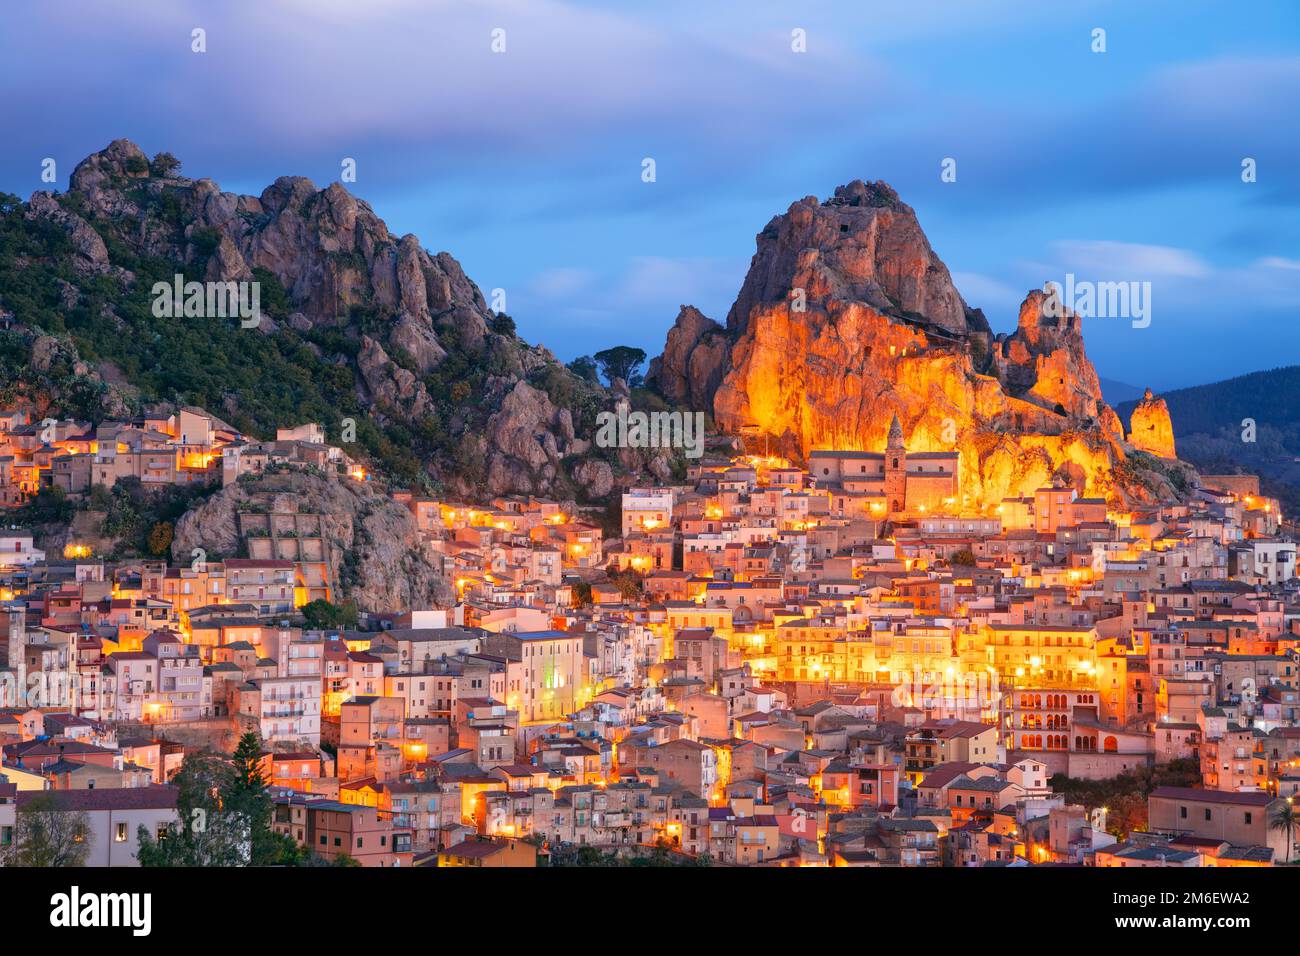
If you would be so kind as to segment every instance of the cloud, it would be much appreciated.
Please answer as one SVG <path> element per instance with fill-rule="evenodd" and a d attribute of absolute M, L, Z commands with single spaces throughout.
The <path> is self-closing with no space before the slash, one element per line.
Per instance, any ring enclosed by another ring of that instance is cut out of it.
<path fill-rule="evenodd" d="M 484 287 L 505 287 L 519 328 L 565 354 L 588 352 L 626 336 L 656 352 L 679 304 L 689 301 L 721 320 L 741 282 L 756 230 L 793 200 L 859 177 L 889 179 L 914 208 L 968 302 L 1006 329 L 1025 290 L 1065 274 L 1157 282 L 1157 316 L 1145 339 L 1110 328 L 1089 336 L 1089 349 L 1109 361 L 1199 375 L 1208 330 L 1246 324 L 1255 333 L 1216 344 L 1214 361 L 1294 344 L 1294 205 L 1300 201 L 1300 125 L 1285 120 L 1300 99 L 1300 62 L 1291 10 L 1264 2 L 1247 19 L 1230 8 L 1167 34 L 1177 3 L 1104 9 L 1112 52 L 1093 57 L 1085 42 L 1094 13 L 1026 0 L 912 0 L 905 4 L 668 0 L 654 6 L 605 0 L 230 0 L 63 0 L 13 6 L 0 33 L 0 91 L 7 109 L 0 187 L 26 195 L 38 187 L 41 158 L 57 157 L 63 183 L 75 162 L 119 135 L 180 156 L 189 175 L 216 177 L 225 188 L 258 192 L 277 175 L 303 174 L 322 184 L 337 178 L 343 156 L 358 160 L 357 192 L 398 230 L 457 256 Z M 939 159 L 958 158 L 958 183 L 939 183 Z M 1240 161 L 1258 160 L 1259 183 L 1240 183 Z M 193 27 L 207 29 L 208 54 L 189 52 Z M 808 30 L 808 54 L 789 51 L 793 27 Z M 658 161 L 658 183 L 639 182 L 645 155 Z M 491 52 L 491 30 L 505 28 L 507 53 Z"/>
<path fill-rule="evenodd" d="M 1044 257 L 1032 263 L 1020 262 L 1014 271 L 1029 283 L 1050 278 L 1060 282 L 1067 273 L 1074 273 L 1079 280 L 1151 283 L 1149 328 L 1135 328 L 1127 318 L 1099 318 L 1084 320 L 1084 335 L 1088 352 L 1101 375 L 1163 389 L 1220 380 L 1275 364 L 1276 356 L 1300 354 L 1300 331 L 1293 319 L 1295 302 L 1300 300 L 1300 261 L 1277 256 L 1262 257 L 1239 266 L 1215 265 L 1184 248 L 1111 241 L 1062 240 L 1047 242 Z"/>
<path fill-rule="evenodd" d="M 527 293 L 541 301 L 569 299 L 584 292 L 590 287 L 596 277 L 592 270 L 570 267 L 545 269 L 536 275 L 528 285 Z"/>
<path fill-rule="evenodd" d="M 1060 240 L 1051 244 L 1054 261 L 1062 263 L 1067 271 L 1097 279 L 1147 280 L 1158 277 L 1200 278 L 1210 274 L 1210 268 L 1199 256 L 1189 251 L 1166 246 L 1103 240 Z"/>
<path fill-rule="evenodd" d="M 783 115 L 791 126 L 829 117 L 849 83 L 868 83 L 886 93 L 886 76 L 879 66 L 844 51 L 826 50 L 815 59 L 791 54 L 788 37 L 740 26 L 727 31 L 670 30 L 654 16 L 549 0 L 490 0 L 473 4 L 408 0 L 358 3 L 293 1 L 289 4 L 148 2 L 121 4 L 76 0 L 21 9 L 0 43 L 10 68 L 31 69 L 43 96 L 10 97 L 15 127 L 30 122 L 51 138 L 63 119 L 50 115 L 50 103 L 80 104 L 82 121 L 97 117 L 94 148 L 116 135 L 153 135 L 185 160 L 193 153 L 249 164 L 255 155 L 367 154 L 369 170 L 462 163 L 469 158 L 492 165 L 527 148 L 543 164 L 548 156 L 571 156 L 581 141 L 618 139 L 639 147 L 629 159 L 678 153 L 707 161 L 706 142 L 743 148 L 767 137 Z M 63 53 L 42 64 L 43 52 L 14 38 L 58 34 Z M 190 52 L 190 31 L 196 24 L 206 30 L 207 53 Z M 492 52 L 493 30 L 504 30 L 505 53 Z M 883 100 L 858 112 L 884 110 Z"/>
<path fill-rule="evenodd" d="M 569 267 L 546 268 L 522 283 L 520 295 L 511 299 L 511 311 L 527 317 L 520 329 L 527 337 L 547 343 L 564 359 L 619 344 L 635 345 L 654 355 L 662 349 L 666 328 L 672 323 L 681 305 L 690 303 L 721 322 L 744 277 L 746 262 L 709 257 L 685 258 L 638 256 L 622 261 L 605 273 Z"/>
<path fill-rule="evenodd" d="M 952 272 L 953 283 L 969 306 L 984 310 L 986 316 L 1015 315 L 1029 288 L 1020 288 L 994 277 L 972 272 Z"/>
<path fill-rule="evenodd" d="M 1292 259 L 1276 256 L 1270 256 L 1262 259 L 1257 262 L 1257 266 L 1262 269 L 1300 270 L 1300 260 Z"/>

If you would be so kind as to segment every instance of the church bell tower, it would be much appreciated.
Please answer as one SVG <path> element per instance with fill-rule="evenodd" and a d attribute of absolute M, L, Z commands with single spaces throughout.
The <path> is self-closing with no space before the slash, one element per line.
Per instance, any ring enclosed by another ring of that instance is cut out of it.
<path fill-rule="evenodd" d="M 888 513 L 898 514 L 906 510 L 907 467 L 905 446 L 901 423 L 895 413 L 890 425 L 885 453 L 884 484 Z"/>

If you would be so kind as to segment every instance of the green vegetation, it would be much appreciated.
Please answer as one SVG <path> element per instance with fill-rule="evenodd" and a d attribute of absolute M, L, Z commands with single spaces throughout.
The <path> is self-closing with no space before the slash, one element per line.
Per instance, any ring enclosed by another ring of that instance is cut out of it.
<path fill-rule="evenodd" d="M 172 782 L 178 789 L 178 822 L 155 837 L 146 827 L 139 827 L 137 859 L 142 866 L 165 867 L 220 866 L 302 866 L 329 865 L 310 851 L 298 846 L 293 839 L 272 829 L 273 807 L 261 769 L 262 746 L 256 732 L 242 735 L 232 757 L 206 752 L 189 752 Z M 345 860 L 336 860 L 333 865 L 356 865 Z"/>
<path fill-rule="evenodd" d="M 453 476 L 470 487 L 484 485 L 488 458 L 481 436 L 512 381 L 522 376 L 572 416 L 575 433 L 590 434 L 605 401 L 595 358 L 583 357 L 572 371 L 557 361 L 524 362 L 514 320 L 503 313 L 488 318 L 491 335 L 470 342 L 456 321 L 435 318 L 435 331 L 446 356 L 428 371 L 389 338 L 396 315 L 368 299 L 364 280 L 353 291 L 360 296 L 335 323 L 296 328 L 287 320 L 300 305 L 270 270 L 254 267 L 264 321 L 258 329 L 242 329 L 238 320 L 153 315 L 154 284 L 203 280 L 223 235 L 189 219 L 186 188 L 127 178 L 115 184 L 144 214 L 117 220 L 98 215 L 78 192 L 59 195 L 56 201 L 85 219 L 105 243 L 110 269 L 89 269 L 65 228 L 41 217 L 26 218 L 27 206 L 16 196 L 0 193 L 0 306 L 13 315 L 14 327 L 0 330 L 0 403 L 27 400 L 52 414 L 96 422 L 129 415 L 160 403 L 202 406 L 254 440 L 272 438 L 276 429 L 313 420 L 323 425 L 329 440 L 397 484 L 418 492 L 439 493 L 441 479 Z M 429 396 L 431 409 L 416 417 L 408 407 L 390 408 L 363 383 L 358 362 L 366 334 L 379 341 L 395 364 L 413 375 Z M 619 345 L 600 354 L 601 367 L 637 386 L 645 352 Z M 158 177 L 174 175 L 180 163 L 161 152 L 137 171 Z M 353 251 L 327 254 L 337 269 L 365 271 L 365 259 Z M 145 554 L 154 520 L 141 529 L 134 547 Z M 577 491 L 561 474 L 557 495 Z M 47 499 L 42 513 L 58 513 L 62 503 Z M 617 450 L 593 450 L 614 463 Z M 261 220 L 251 213 L 244 216 L 255 229 Z M 42 361 L 31 360 L 38 340 Z"/>
<path fill-rule="evenodd" d="M 168 521 L 162 521 L 154 524 L 148 535 L 148 550 L 151 555 L 157 557 L 165 557 L 169 554 L 174 535 L 174 525 Z"/>
<path fill-rule="evenodd" d="M 599 384 L 599 373 L 597 365 L 592 357 L 583 355 L 568 363 L 567 368 L 578 377 L 593 384 Z"/>
<path fill-rule="evenodd" d="M 1187 472 L 1183 468 L 1144 451 L 1133 451 L 1127 455 L 1125 460 L 1117 465 L 1116 470 L 1123 480 L 1133 483 L 1140 483 L 1151 487 L 1150 474 L 1158 475 L 1164 478 L 1177 493 L 1184 496 L 1190 494 L 1192 489 Z"/>
<path fill-rule="evenodd" d="M 85 867 L 90 851 L 91 826 L 89 816 L 85 812 L 61 810 L 55 797 L 47 794 L 39 796 L 28 802 L 17 814 L 11 842 L 0 849 L 0 865 L 27 867 Z"/>
<path fill-rule="evenodd" d="M 358 621 L 358 609 L 352 601 L 346 601 L 338 606 L 323 599 L 318 599 L 301 606 L 300 611 L 305 620 L 306 628 L 322 630 L 351 629 L 356 628 Z"/>
<path fill-rule="evenodd" d="M 1193 758 L 1175 760 L 1154 768 L 1146 767 L 1110 778 L 1098 780 L 1070 778 L 1062 774 L 1054 775 L 1049 781 L 1052 790 L 1065 796 L 1069 803 L 1081 804 L 1090 810 L 1101 806 L 1107 810 L 1107 831 L 1125 840 L 1129 833 L 1145 831 L 1147 824 L 1147 798 L 1154 789 L 1162 786 L 1195 787 L 1200 785 L 1201 777 L 1199 763 Z"/>
<path fill-rule="evenodd" d="M 1295 836 L 1298 823 L 1297 810 L 1291 801 L 1277 807 L 1268 822 L 1269 830 L 1285 832 L 1287 850 L 1283 862 L 1288 864 L 1292 863 L 1292 853 L 1295 843 Z"/>
<path fill-rule="evenodd" d="M 243 330 L 237 320 L 153 316 L 151 291 L 155 282 L 171 282 L 179 271 L 187 281 L 200 279 L 220 237 L 214 230 L 196 229 L 187 241 L 197 257 L 188 263 L 133 252 L 107 222 L 89 219 L 108 249 L 112 265 L 135 276 L 129 283 L 121 274 L 85 275 L 74 269 L 77 254 L 64 230 L 42 219 L 26 220 L 20 198 L 0 193 L 0 304 L 28 329 L 0 330 L 0 403 L 23 397 L 49 401 L 52 413 L 95 421 L 108 417 L 102 402 L 109 388 L 101 381 L 74 373 L 77 356 L 93 367 L 109 367 L 133 388 L 123 396 L 135 411 L 147 403 L 166 402 L 203 406 L 253 438 L 270 438 L 276 429 L 312 420 L 322 423 L 331 437 L 340 435 L 345 417 L 356 423 L 356 442 L 345 449 L 374 460 L 395 480 L 415 486 L 432 484 L 422 462 L 448 456 L 456 444 L 444 424 L 456 410 L 482 394 L 488 376 L 508 371 L 500 349 L 486 359 L 460 348 L 453 329 L 438 330 L 450 356 L 425 382 L 439 412 L 413 424 L 377 423 L 358 395 L 356 363 L 361 334 L 386 328 L 392 318 L 366 306 L 354 306 L 347 327 L 298 333 L 283 324 L 293 304 L 274 273 L 254 268 L 263 315 L 277 325 L 273 332 Z M 183 247 L 181 212 L 174 190 L 155 196 L 136 189 L 131 198 L 149 207 L 154 218 L 176 229 L 172 241 Z M 31 361 L 34 333 L 46 333 L 64 343 L 48 369 L 35 368 Z M 62 201 L 76 209 L 79 197 L 70 193 Z M 153 163 L 170 168 L 173 161 L 160 155 Z M 498 330 L 507 331 L 508 317 L 497 317 Z"/>
<path fill-rule="evenodd" d="M 624 599 L 628 601 L 637 601 L 641 598 L 643 590 L 643 576 L 632 570 L 617 571 L 612 564 L 607 567 L 606 572 L 610 583 L 617 588 Z"/>
<path fill-rule="evenodd" d="M 640 386 L 641 382 L 639 368 L 646 360 L 646 353 L 642 349 L 626 346 L 617 346 L 595 353 L 594 358 L 606 380 L 612 384 L 615 379 L 622 379 L 630 387 Z"/>
<path fill-rule="evenodd" d="M 661 841 L 649 848 L 637 848 L 637 852 L 630 854 L 608 851 L 588 845 L 564 844 L 552 847 L 548 856 L 541 857 L 540 861 L 552 867 L 707 867 L 712 865 L 711 857 L 707 854 L 692 857 L 674 850 L 666 843 Z"/>

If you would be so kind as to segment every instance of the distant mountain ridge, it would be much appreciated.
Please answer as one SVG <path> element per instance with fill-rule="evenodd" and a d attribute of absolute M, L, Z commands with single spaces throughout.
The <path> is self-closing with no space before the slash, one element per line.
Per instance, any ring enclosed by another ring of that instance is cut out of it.
<path fill-rule="evenodd" d="M 1124 402 L 1136 402 L 1143 396 L 1144 388 L 1104 377 L 1099 377 L 1103 398 L 1113 407 L 1117 407 Z"/>
<path fill-rule="evenodd" d="M 1256 372 L 1213 383 L 1163 393 L 1173 424 L 1180 458 L 1192 462 L 1202 473 L 1259 473 L 1264 490 L 1289 504 L 1289 514 L 1294 516 L 1300 508 L 1300 364 Z M 1126 422 L 1136 402 L 1125 402 L 1116 408 Z M 1245 441 L 1250 423 L 1254 425 L 1254 442 Z"/>

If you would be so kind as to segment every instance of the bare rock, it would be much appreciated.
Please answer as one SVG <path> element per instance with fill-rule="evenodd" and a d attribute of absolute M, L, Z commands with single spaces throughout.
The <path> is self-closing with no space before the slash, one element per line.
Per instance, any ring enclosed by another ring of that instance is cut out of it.
<path fill-rule="evenodd" d="M 1163 398 L 1154 397 L 1151 389 L 1146 389 L 1142 400 L 1138 402 L 1131 415 L 1129 441 L 1134 447 L 1162 458 L 1172 459 L 1176 457 L 1174 434 L 1169 410 Z"/>
<path fill-rule="evenodd" d="M 66 231 L 78 256 L 72 266 L 80 273 L 104 274 L 111 268 L 107 249 L 102 239 L 92 226 L 78 215 L 64 208 L 50 192 L 38 191 L 32 195 L 26 215 L 30 219 L 44 219 L 57 225 Z"/>
<path fill-rule="evenodd" d="M 202 548 L 211 560 L 241 555 L 237 514 L 257 507 L 276 511 L 307 511 L 321 514 L 326 555 L 339 597 L 353 599 L 361 610 L 373 611 L 430 607 L 450 600 L 451 590 L 431 560 L 410 510 L 362 484 L 298 472 L 272 474 L 230 485 L 185 514 L 177 523 L 171 554 L 177 562 L 190 562 L 193 548 Z"/>
<path fill-rule="evenodd" d="M 581 462 L 575 468 L 573 474 L 575 479 L 584 492 L 588 499 L 602 499 L 609 495 L 614 486 L 614 477 L 612 469 L 606 461 L 596 459 Z"/>

